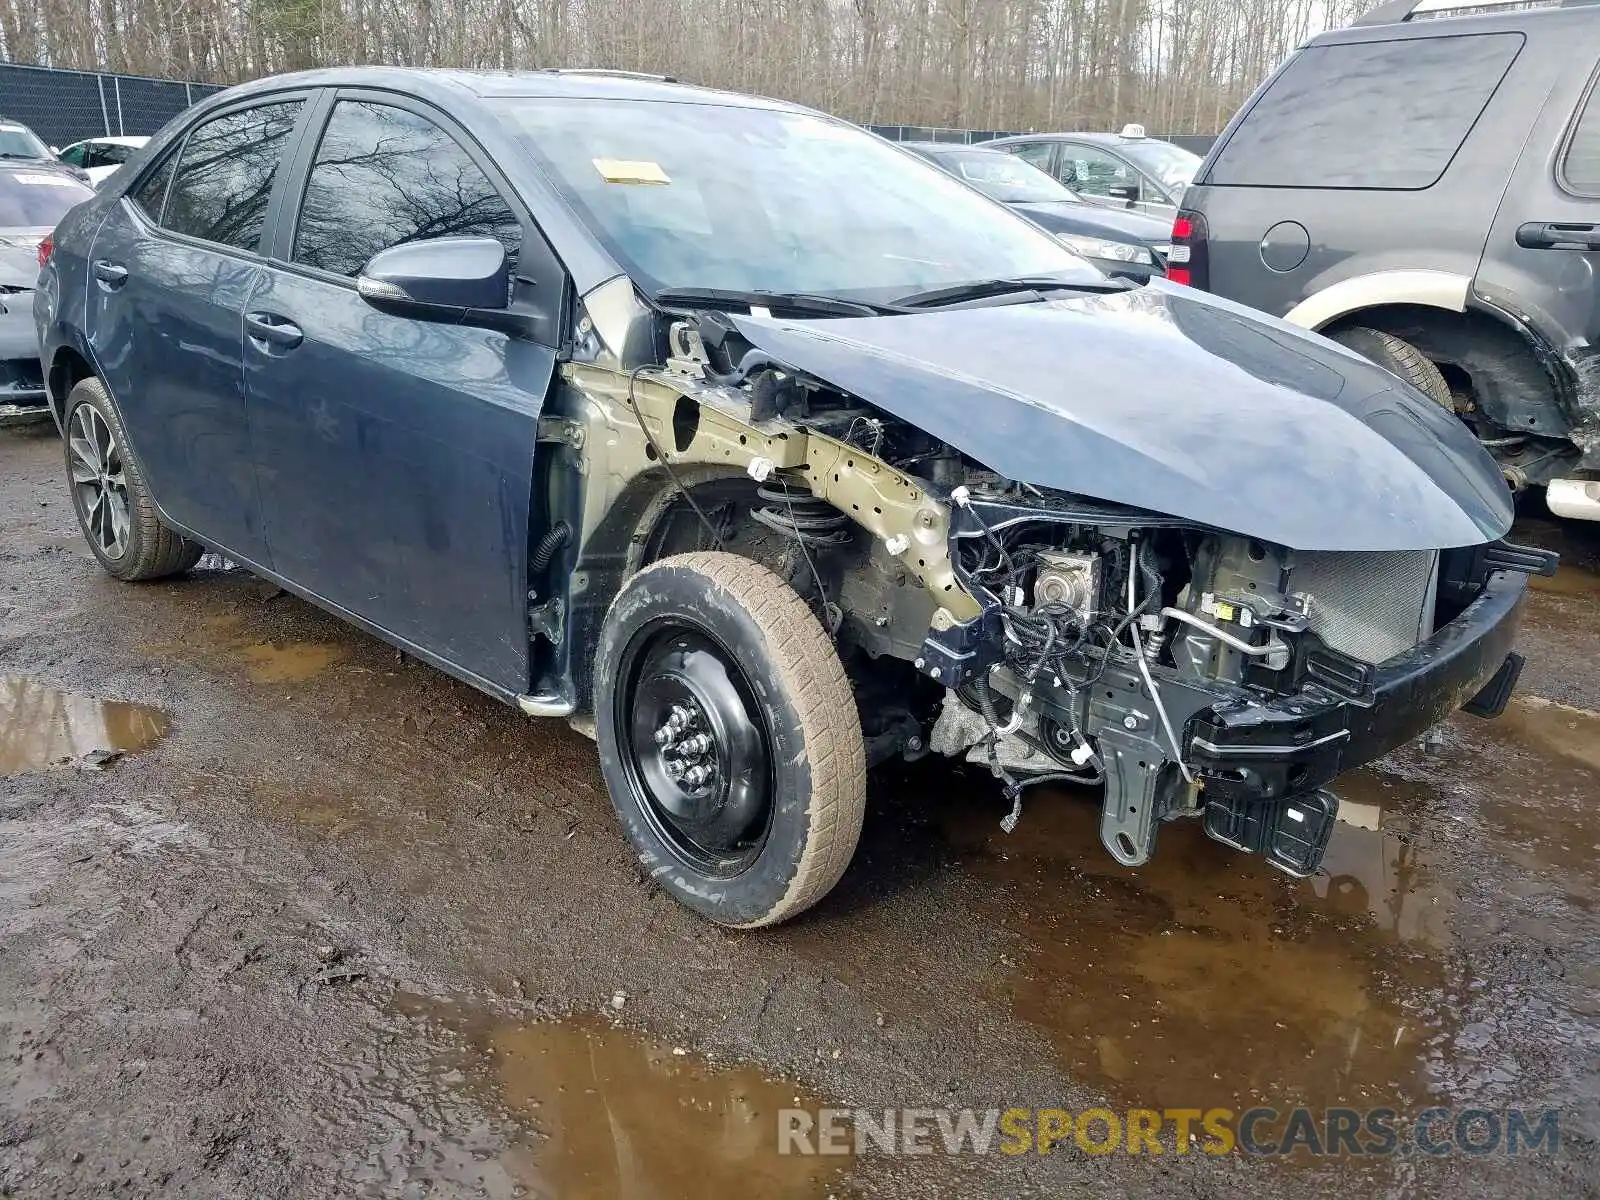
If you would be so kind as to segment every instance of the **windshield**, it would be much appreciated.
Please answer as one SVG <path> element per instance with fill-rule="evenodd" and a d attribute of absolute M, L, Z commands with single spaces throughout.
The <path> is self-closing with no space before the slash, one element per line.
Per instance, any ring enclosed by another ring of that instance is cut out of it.
<path fill-rule="evenodd" d="M 936 161 L 987 195 L 1004 203 L 1040 203 L 1045 202 L 1082 203 L 1076 194 L 1039 169 L 1013 155 L 997 151 L 968 151 L 938 152 Z"/>
<path fill-rule="evenodd" d="M 11 158 L 49 159 L 53 157 L 48 149 L 32 131 L 21 125 L 0 125 L 0 157 Z"/>
<path fill-rule="evenodd" d="M 815 293 L 881 299 L 973 280 L 1045 275 L 1099 282 L 1100 274 L 1045 233 L 930 165 L 851 125 L 810 114 L 698 103 L 517 98 L 494 101 L 561 192 L 638 285 L 651 292 L 674 288 Z"/>
<path fill-rule="evenodd" d="M 1192 182 L 1202 161 L 1201 157 L 1172 143 L 1154 139 L 1125 141 L 1121 147 L 1122 151 L 1148 173 L 1154 176 L 1168 187 L 1181 190 Z"/>
<path fill-rule="evenodd" d="M 0 228 L 53 228 L 70 209 L 95 195 L 91 188 L 64 174 L 40 172 L 0 172 Z"/>

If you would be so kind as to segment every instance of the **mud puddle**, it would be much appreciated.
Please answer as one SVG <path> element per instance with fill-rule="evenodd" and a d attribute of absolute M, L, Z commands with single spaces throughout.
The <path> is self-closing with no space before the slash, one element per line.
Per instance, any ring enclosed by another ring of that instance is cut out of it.
<path fill-rule="evenodd" d="M 1442 756 L 1407 750 L 1392 768 L 1359 770 L 1335 782 L 1342 815 L 1319 873 L 1300 881 L 1208 839 L 1194 820 L 1164 824 L 1154 859 L 1137 871 L 1117 867 L 1098 844 L 1099 793 L 1063 789 L 1034 791 L 1018 831 L 1008 837 L 996 828 L 997 812 L 969 801 L 941 806 L 941 835 L 971 869 L 1008 885 L 1017 905 L 1007 922 L 1023 946 L 1005 984 L 1015 1014 L 1047 1035 L 1067 1069 L 1122 1103 L 1201 1108 L 1217 1103 L 1408 1104 L 1470 1099 L 1482 1079 L 1468 1012 L 1482 983 L 1452 952 L 1451 924 L 1458 901 L 1454 847 L 1473 824 L 1497 832 L 1505 856 L 1537 871 L 1551 895 L 1581 902 L 1592 888 L 1600 846 L 1600 714 L 1524 699 L 1497 722 L 1455 721 Z M 1576 1016 L 1509 995 L 1499 1019 L 1563 1037 Z"/>
<path fill-rule="evenodd" d="M 20 676 L 0 676 L 0 777 L 36 771 L 67 761 L 98 761 L 106 757 L 145 750 L 159 742 L 168 730 L 168 717 L 158 709 L 125 701 L 109 701 L 57 689 Z"/>
<path fill-rule="evenodd" d="M 350 646 L 343 643 L 264 640 L 247 626 L 245 619 L 240 614 L 224 613 L 204 618 L 193 636 L 182 641 L 151 644 L 140 648 L 144 653 L 158 657 L 203 663 L 218 662 L 241 671 L 252 683 L 271 685 L 302 682 L 315 678 L 350 656 Z"/>
<path fill-rule="evenodd" d="M 820 1103 L 792 1085 L 770 1079 L 750 1067 L 714 1064 L 682 1047 L 662 1044 L 593 1016 L 541 1021 L 508 1019 L 419 996 L 401 994 L 392 1005 L 400 1014 L 445 1031 L 457 1050 L 436 1064 L 435 1084 L 464 1090 L 538 1133 L 538 1138 L 496 1156 L 496 1167 L 533 1196 L 564 1200 L 683 1200 L 728 1196 L 758 1200 L 842 1196 L 838 1182 L 851 1161 L 778 1154 L 778 1110 L 803 1108 L 815 1115 Z"/>
<path fill-rule="evenodd" d="M 1018 833 L 1007 839 L 983 813 L 978 827 L 967 812 L 943 824 L 947 840 L 977 856 L 977 869 L 1022 885 L 1030 900 L 1015 927 L 1026 950 L 1009 983 L 1015 1014 L 1044 1032 L 1069 1070 L 1119 1102 L 1166 1107 L 1202 1107 L 1259 1100 L 1340 1103 L 1427 1094 L 1419 1070 L 1430 1049 L 1450 1034 L 1448 1014 L 1426 1009 L 1421 996 L 1439 979 L 1431 954 L 1450 908 L 1429 856 L 1396 831 L 1338 826 L 1320 875 L 1300 882 L 1207 838 L 1196 821 L 1164 825 L 1156 856 L 1138 871 L 1119 868 L 1099 846 L 1097 793 L 1039 790 Z M 1370 824 L 1382 801 L 1370 792 L 1357 800 Z"/>

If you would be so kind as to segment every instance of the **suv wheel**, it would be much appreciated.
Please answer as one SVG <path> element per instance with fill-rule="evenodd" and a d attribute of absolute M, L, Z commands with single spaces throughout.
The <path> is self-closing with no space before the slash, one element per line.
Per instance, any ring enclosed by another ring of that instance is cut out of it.
<path fill-rule="evenodd" d="M 1354 326 L 1333 332 L 1329 336 L 1356 353 L 1383 367 L 1453 412 L 1454 401 L 1448 385 L 1438 367 L 1409 342 L 1386 332 L 1367 327 Z"/>
<path fill-rule="evenodd" d="M 136 462 L 128 452 L 125 429 L 111 397 L 97 378 L 86 378 L 74 386 L 67 399 L 64 447 L 72 499 L 80 528 L 95 557 L 109 574 L 123 581 L 154 580 L 183 572 L 196 565 L 204 548 L 165 527 L 157 515 L 156 506 Z"/>
<path fill-rule="evenodd" d="M 682 903 L 723 926 L 754 927 L 779 923 L 813 905 L 836 884 L 852 856 L 861 830 L 865 791 L 864 747 L 856 704 L 838 656 L 812 611 L 781 577 L 762 565 L 730 553 L 703 552 L 667 557 L 636 574 L 615 599 L 602 629 L 596 664 L 596 732 L 601 764 L 616 811 L 648 874 Z"/>

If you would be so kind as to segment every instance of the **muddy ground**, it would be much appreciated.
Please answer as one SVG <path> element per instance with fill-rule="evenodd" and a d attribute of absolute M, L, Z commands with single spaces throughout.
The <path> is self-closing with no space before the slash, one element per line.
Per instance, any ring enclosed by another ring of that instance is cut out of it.
<path fill-rule="evenodd" d="M 1498 723 L 1452 719 L 1435 753 L 1413 748 L 1339 782 L 1346 815 L 1319 876 L 1298 882 L 1175 825 L 1149 868 L 1121 870 L 1096 845 L 1093 797 L 1068 791 L 1033 794 L 1017 833 L 1000 833 L 1001 798 L 986 777 L 936 764 L 875 780 L 861 852 L 838 890 L 807 917 L 773 932 L 733 935 L 701 923 L 641 880 L 611 814 L 590 743 L 561 724 L 531 721 L 238 571 L 208 568 L 176 583 L 122 586 L 101 574 L 76 534 L 53 431 L 0 433 L 0 1193 L 12 1195 L 654 1197 L 1148 1195 L 1594 1195 L 1600 1183 L 1600 866 L 1600 816 L 1600 531 L 1529 518 L 1521 535 L 1563 549 L 1568 564 L 1534 596 L 1520 642 L 1530 661 L 1522 700 Z M 858 1161 L 777 1156 L 773 1111 L 794 1105 L 1087 1107 L 1516 1106 L 1562 1110 L 1558 1155 L 1404 1156 L 1314 1162 L 1189 1155 L 864 1156 Z"/>

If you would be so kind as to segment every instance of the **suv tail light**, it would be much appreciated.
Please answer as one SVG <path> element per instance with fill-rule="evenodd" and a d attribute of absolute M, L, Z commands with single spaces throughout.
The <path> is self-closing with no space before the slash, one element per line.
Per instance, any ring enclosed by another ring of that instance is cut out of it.
<path fill-rule="evenodd" d="M 37 254 L 39 267 L 43 269 L 49 262 L 53 254 L 54 247 L 53 234 L 48 234 L 38 243 Z"/>
<path fill-rule="evenodd" d="M 1172 232 L 1172 246 L 1168 262 L 1167 277 L 1171 282 L 1188 285 L 1204 290 L 1208 284 L 1208 232 L 1205 218 L 1199 212 L 1185 209 L 1177 213 Z"/>

